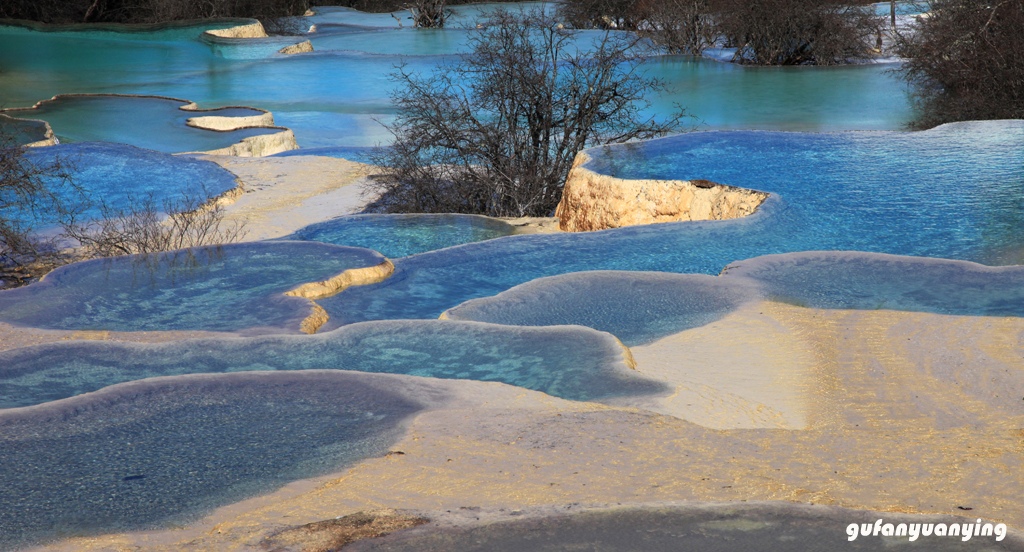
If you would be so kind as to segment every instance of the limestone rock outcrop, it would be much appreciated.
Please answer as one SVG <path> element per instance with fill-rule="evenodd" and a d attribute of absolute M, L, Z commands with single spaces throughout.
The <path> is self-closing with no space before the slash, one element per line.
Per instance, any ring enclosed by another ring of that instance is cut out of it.
<path fill-rule="evenodd" d="M 257 20 L 250 24 L 222 29 L 213 29 L 205 31 L 204 34 L 208 34 L 220 38 L 264 38 L 268 36 L 262 24 Z"/>
<path fill-rule="evenodd" d="M 764 192 L 724 185 L 704 180 L 628 180 L 596 173 L 583 166 L 590 158 L 582 151 L 575 160 L 564 187 L 563 195 L 555 213 L 562 231 L 588 231 L 665 222 L 719 220 L 738 218 L 752 214 L 769 195 Z"/>

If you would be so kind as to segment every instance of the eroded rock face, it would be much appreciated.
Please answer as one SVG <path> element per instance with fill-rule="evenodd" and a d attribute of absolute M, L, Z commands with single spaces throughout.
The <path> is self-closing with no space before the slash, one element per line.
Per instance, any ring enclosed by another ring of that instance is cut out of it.
<path fill-rule="evenodd" d="M 253 23 L 224 29 L 213 29 L 205 31 L 207 34 L 223 38 L 264 38 L 268 36 L 262 24 L 257 21 Z"/>
<path fill-rule="evenodd" d="M 581 152 L 576 159 L 565 184 L 562 198 L 555 213 L 562 231 L 588 231 L 664 222 L 718 220 L 737 218 L 752 214 L 769 195 L 764 192 L 734 187 L 703 180 L 684 181 L 678 180 L 626 180 L 596 173 L 582 166 L 589 160 L 589 156 Z"/>

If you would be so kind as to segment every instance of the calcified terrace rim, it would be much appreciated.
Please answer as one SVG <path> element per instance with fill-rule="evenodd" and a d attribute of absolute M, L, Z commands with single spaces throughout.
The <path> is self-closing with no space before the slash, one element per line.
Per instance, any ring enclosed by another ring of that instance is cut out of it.
<path fill-rule="evenodd" d="M 718 275 L 602 270 L 573 272 L 533 279 L 490 296 L 471 299 L 443 311 L 441 318 L 530 326 L 581 324 L 612 333 L 630 345 L 644 344 L 661 337 L 708 324 L 711 320 L 751 302 L 764 300 L 816 309 L 885 310 L 969 316 L 1024 317 L 1024 291 L 1019 291 L 1024 280 L 1023 265 L 989 266 L 970 261 L 855 251 L 806 251 L 764 255 L 729 263 Z M 700 312 L 669 308 L 657 315 L 644 311 L 644 320 L 630 324 L 636 334 L 623 334 L 613 326 L 618 320 L 632 320 L 626 312 L 611 319 L 601 316 L 599 307 L 611 304 L 587 291 L 589 287 L 606 287 L 629 283 L 682 289 L 704 304 Z M 839 270 L 848 280 L 835 282 L 831 271 Z M 922 295 L 921 289 L 930 287 L 935 293 Z M 816 299 L 825 289 L 830 299 Z M 676 319 L 675 323 L 662 327 L 660 323 Z M 962 290 L 941 287 L 961 285 Z"/>
<path fill-rule="evenodd" d="M 12 121 L 34 123 L 40 125 L 42 131 L 42 138 L 24 145 L 26 147 L 42 147 L 56 145 L 56 137 L 50 125 L 47 121 L 40 119 L 23 118 L 10 116 L 4 110 L 0 110 L 0 118 L 6 119 Z"/>
<path fill-rule="evenodd" d="M 272 112 L 258 107 L 239 105 L 233 105 L 214 108 L 200 108 L 194 101 L 170 96 L 141 94 L 105 93 L 64 93 L 55 95 L 51 98 L 38 101 L 30 107 L 14 107 L 0 110 L 0 116 L 5 116 L 13 120 L 35 122 L 42 122 L 46 128 L 44 140 L 33 142 L 28 146 L 40 146 L 55 145 L 53 129 L 47 120 L 24 117 L 14 117 L 12 113 L 34 112 L 44 105 L 65 99 L 80 98 L 111 98 L 154 99 L 180 103 L 179 110 L 204 115 L 188 119 L 185 125 L 210 132 L 225 133 L 254 128 L 269 129 L 279 131 L 269 136 L 287 135 L 292 132 L 290 128 L 279 126 L 274 123 Z M 205 117 L 216 117 L 224 121 L 238 119 L 242 124 L 235 126 L 228 125 L 219 128 L 214 124 L 206 124 L 201 120 Z M 217 116 L 216 113 L 233 109 L 244 109 L 258 112 L 252 116 Z M 241 139 L 233 145 L 206 152 L 177 152 L 181 153 L 204 153 L 216 155 L 220 152 L 229 150 L 234 146 L 244 144 L 257 136 Z"/>
<path fill-rule="evenodd" d="M 375 266 L 349 269 L 331 278 L 316 282 L 304 283 L 284 293 L 283 295 L 304 298 L 310 302 L 312 311 L 300 324 L 300 329 L 303 333 L 314 334 L 330 319 L 329 315 L 315 300 L 334 295 L 352 286 L 368 285 L 382 282 L 390 277 L 394 272 L 395 267 L 391 260 L 385 258 L 383 262 Z"/>
<path fill-rule="evenodd" d="M 315 300 L 332 296 L 350 287 L 374 284 L 387 280 L 394 272 L 395 267 L 391 260 L 370 249 L 330 244 L 321 244 L 330 247 L 339 247 L 353 249 L 367 249 L 383 260 L 376 265 L 346 269 L 324 280 L 301 283 L 288 290 L 268 297 L 293 297 L 308 302 L 309 312 L 299 323 L 298 331 L 307 334 L 315 334 L 331 317 Z M 81 261 L 58 267 L 40 277 L 38 283 L 48 282 L 48 277 L 71 266 L 109 262 L 110 258 L 98 258 Z M 243 191 L 237 187 L 215 198 L 210 198 L 200 209 L 211 208 L 214 204 L 233 201 Z M 223 244 L 197 247 L 199 249 L 229 247 L 233 245 L 250 246 L 262 243 L 279 244 L 274 239 L 264 242 L 242 242 L 234 244 Z M 33 326 L 15 322 L 10 322 L 16 326 L 29 327 Z M 170 254 L 176 251 L 156 253 L 156 255 Z M 295 242 L 305 244 L 318 242 Z M 196 248 L 187 248 L 178 252 Z M 129 257 L 122 256 L 113 258 Z"/>

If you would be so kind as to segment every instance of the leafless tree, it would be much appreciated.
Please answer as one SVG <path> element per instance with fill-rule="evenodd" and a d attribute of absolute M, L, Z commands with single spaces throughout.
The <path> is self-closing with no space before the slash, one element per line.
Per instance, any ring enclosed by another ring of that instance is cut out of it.
<path fill-rule="evenodd" d="M 928 16 L 918 19 L 911 30 L 898 35 L 898 48 L 907 60 L 902 67 L 904 77 L 916 86 L 916 94 L 920 104 L 919 117 L 914 126 L 925 128 L 952 121 L 984 119 L 1024 118 L 1024 0 L 935 0 Z"/>
<path fill-rule="evenodd" d="M 661 82 L 646 77 L 642 71 L 641 39 L 630 33 L 607 33 L 592 45 L 539 11 L 516 13 L 500 10 L 471 37 L 472 52 L 458 61 L 443 65 L 430 76 L 420 76 L 400 67 L 395 76 L 401 88 L 392 96 L 399 113 L 390 129 L 395 137 L 393 146 L 380 152 L 375 162 L 383 166 L 383 174 L 371 182 L 372 191 L 383 193 L 382 208 L 393 211 L 483 213 L 498 216 L 550 215 L 560 199 L 562 186 L 577 152 L 588 146 L 657 136 L 679 128 L 684 116 L 682 108 L 665 120 L 647 116 L 645 98 L 662 88 Z"/>
<path fill-rule="evenodd" d="M 151 196 L 135 202 L 130 199 L 126 208 L 116 209 L 100 201 L 98 208 L 101 219 L 84 219 L 92 210 L 94 202 L 72 178 L 74 162 L 58 157 L 55 161 L 44 162 L 29 158 L 25 147 L 18 145 L 11 134 L 0 129 L 0 288 L 22 285 L 33 281 L 61 264 L 88 258 L 167 251 L 205 245 L 229 243 L 242 239 L 245 234 L 244 223 L 225 221 L 223 208 L 203 192 L 182 194 L 180 198 L 158 204 Z"/>

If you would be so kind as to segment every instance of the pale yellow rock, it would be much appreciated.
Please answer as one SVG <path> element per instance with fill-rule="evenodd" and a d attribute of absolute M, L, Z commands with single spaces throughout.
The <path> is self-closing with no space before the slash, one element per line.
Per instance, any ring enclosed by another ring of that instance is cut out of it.
<path fill-rule="evenodd" d="M 376 266 L 348 270 L 336 276 L 324 281 L 303 284 L 285 293 L 284 295 L 302 297 L 313 300 L 331 296 L 351 286 L 366 285 L 380 282 L 388 278 L 394 272 L 394 265 L 390 260 L 386 260 Z"/>
<path fill-rule="evenodd" d="M 186 120 L 186 125 L 196 128 L 217 131 L 231 131 L 244 128 L 259 127 L 273 127 L 275 124 L 273 116 L 271 112 L 267 112 L 258 115 L 239 117 L 216 116 L 216 115 L 193 117 Z"/>
<path fill-rule="evenodd" d="M 596 173 L 582 166 L 590 159 L 582 151 L 576 159 L 565 184 L 562 197 L 555 214 L 563 231 L 588 231 L 656 223 L 684 221 L 722 220 L 751 215 L 767 197 L 767 193 L 699 180 L 690 181 L 670 180 L 626 180 Z"/>
<path fill-rule="evenodd" d="M 311 305 L 312 309 L 310 314 L 300 323 L 300 331 L 307 334 L 315 334 L 329 319 L 329 314 L 319 305 L 311 301 Z"/>
<path fill-rule="evenodd" d="M 312 52 L 313 48 L 311 41 L 307 40 L 296 44 L 285 47 L 279 50 L 279 53 L 289 55 Z"/>
<path fill-rule="evenodd" d="M 329 314 L 313 300 L 331 296 L 351 286 L 367 285 L 380 282 L 390 277 L 394 270 L 394 265 L 389 259 L 375 266 L 347 270 L 327 280 L 303 284 L 285 293 L 285 295 L 305 298 L 309 300 L 312 305 L 312 312 L 300 324 L 300 331 L 309 334 L 316 333 L 329 319 Z"/>
<path fill-rule="evenodd" d="M 206 34 L 221 38 L 264 38 L 268 36 L 264 28 L 260 22 L 254 21 L 253 23 L 224 29 L 214 29 L 205 31 L 204 34 Z"/>

